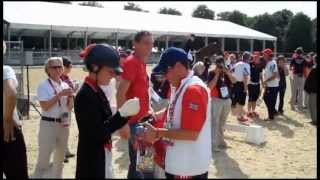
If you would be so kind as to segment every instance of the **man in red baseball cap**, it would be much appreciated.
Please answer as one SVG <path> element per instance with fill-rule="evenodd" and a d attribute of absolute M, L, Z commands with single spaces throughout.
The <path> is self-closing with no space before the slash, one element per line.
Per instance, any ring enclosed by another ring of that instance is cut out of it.
<path fill-rule="evenodd" d="M 263 50 L 263 58 L 266 62 L 266 63 L 263 80 L 263 87 L 265 88 L 263 98 L 267 107 L 268 111 L 268 114 L 269 118 L 265 120 L 273 120 L 274 118 L 275 110 L 275 106 L 277 98 L 278 89 L 279 83 L 278 69 L 276 61 L 272 59 L 272 50 L 268 48 L 268 49 Z"/>

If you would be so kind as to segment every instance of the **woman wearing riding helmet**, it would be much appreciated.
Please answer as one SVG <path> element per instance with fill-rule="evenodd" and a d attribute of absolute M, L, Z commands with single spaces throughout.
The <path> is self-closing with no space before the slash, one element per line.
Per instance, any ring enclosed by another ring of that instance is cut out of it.
<path fill-rule="evenodd" d="M 104 177 L 112 178 L 111 163 L 111 157 L 105 157 L 105 148 L 109 149 L 110 153 L 112 144 L 111 139 L 112 133 L 124 126 L 127 122 L 127 117 L 137 114 L 140 110 L 139 99 L 135 98 L 126 101 L 113 116 L 109 102 L 109 101 L 100 87 L 102 85 L 107 85 L 111 79 L 122 72 L 119 63 L 120 58 L 116 50 L 107 44 L 91 44 L 81 52 L 80 57 L 82 57 L 89 74 L 85 79 L 84 83 L 75 98 L 75 114 L 79 132 L 79 137 L 77 155 L 76 178 L 86 178 L 90 177 L 99 178 L 106 178 Z M 110 167 L 106 166 L 105 164 L 109 164 Z"/>

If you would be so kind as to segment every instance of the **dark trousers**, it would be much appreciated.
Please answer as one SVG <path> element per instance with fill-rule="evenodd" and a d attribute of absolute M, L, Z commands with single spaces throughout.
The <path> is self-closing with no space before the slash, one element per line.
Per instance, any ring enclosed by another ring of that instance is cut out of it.
<path fill-rule="evenodd" d="M 283 112 L 284 99 L 286 88 L 286 86 L 282 87 L 279 86 L 279 103 L 278 112 Z"/>
<path fill-rule="evenodd" d="M 191 179 L 189 178 L 194 179 L 208 179 L 208 172 L 205 173 L 200 175 L 199 175 L 188 177 L 186 178 Z M 169 179 L 187 179 L 182 176 L 177 176 L 172 174 L 166 173 L 165 174 L 166 178 Z"/>
<path fill-rule="evenodd" d="M 128 147 L 129 152 L 129 156 L 130 162 L 127 176 L 128 180 L 130 178 L 136 178 L 143 179 L 144 177 L 142 172 L 136 170 L 136 163 L 137 155 L 136 151 L 133 146 L 135 139 L 135 129 L 137 125 L 138 124 L 131 124 L 130 127 L 130 137 L 128 143 L 129 149 Z"/>
<path fill-rule="evenodd" d="M 264 96 L 263 98 L 268 110 L 268 113 L 269 119 L 274 119 L 275 109 L 276 101 L 277 99 L 278 87 L 266 87 L 265 94 L 264 92 Z"/>
<path fill-rule="evenodd" d="M 8 143 L 4 141 L 3 148 L 3 155 L 2 153 L 3 162 L 2 167 L 3 165 L 3 171 L 7 179 L 27 179 L 28 177 L 27 160 L 26 147 L 22 131 L 15 127 L 14 131 L 14 135 L 16 139 L 17 140 Z"/>

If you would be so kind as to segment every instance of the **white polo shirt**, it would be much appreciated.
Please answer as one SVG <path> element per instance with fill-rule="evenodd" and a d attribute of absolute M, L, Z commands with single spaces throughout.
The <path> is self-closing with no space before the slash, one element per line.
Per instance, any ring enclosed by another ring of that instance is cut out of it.
<path fill-rule="evenodd" d="M 274 72 L 278 72 L 277 64 L 275 60 L 270 60 L 272 61 L 268 61 L 264 70 L 264 80 L 266 80 L 270 78 L 273 74 Z M 279 77 L 276 78 L 271 81 L 268 81 L 267 83 L 267 87 L 278 87 L 279 85 Z"/>
<path fill-rule="evenodd" d="M 3 81 L 11 79 L 15 82 L 15 88 L 19 87 L 18 86 L 18 82 L 16 78 L 16 76 L 14 71 L 10 66 L 4 65 L 3 68 Z M 13 114 L 13 120 L 18 124 L 22 124 L 19 121 L 18 112 L 17 114 L 17 110 L 15 107 Z M 4 112 L 5 112 L 5 98 L 4 98 L 6 95 L 4 91 L 3 92 L 3 111 Z M 4 114 L 5 113 L 3 113 L 3 117 L 4 119 Z"/>
<path fill-rule="evenodd" d="M 231 68 L 232 75 L 235 77 L 236 81 L 243 82 L 244 78 L 244 76 L 248 75 L 249 77 L 250 75 L 250 65 L 247 63 L 242 61 L 238 61 L 240 62 L 235 63 Z"/>
<path fill-rule="evenodd" d="M 39 84 L 37 91 L 37 97 L 39 101 L 47 101 L 51 99 L 56 95 L 54 90 L 52 86 L 50 84 L 48 80 L 49 79 L 46 79 Z M 60 97 L 61 107 L 57 101 L 49 110 L 46 111 L 42 109 L 42 116 L 53 118 L 60 118 L 60 114 L 64 111 L 62 110 L 67 108 L 67 96 Z M 67 89 L 69 88 L 68 84 L 60 80 L 60 83 L 55 82 L 54 80 L 50 79 L 57 93 L 61 92 L 63 89 Z"/>

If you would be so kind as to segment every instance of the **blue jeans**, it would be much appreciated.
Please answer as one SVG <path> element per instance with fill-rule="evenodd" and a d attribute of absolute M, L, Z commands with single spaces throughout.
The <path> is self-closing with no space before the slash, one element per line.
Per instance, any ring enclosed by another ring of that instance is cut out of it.
<path fill-rule="evenodd" d="M 135 129 L 138 124 L 130 124 L 130 137 L 128 141 L 129 156 L 130 162 L 128 171 L 127 178 L 134 178 L 143 179 L 144 177 L 142 172 L 136 170 L 136 163 L 137 155 L 135 150 L 133 146 L 135 138 Z"/>

